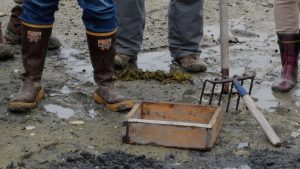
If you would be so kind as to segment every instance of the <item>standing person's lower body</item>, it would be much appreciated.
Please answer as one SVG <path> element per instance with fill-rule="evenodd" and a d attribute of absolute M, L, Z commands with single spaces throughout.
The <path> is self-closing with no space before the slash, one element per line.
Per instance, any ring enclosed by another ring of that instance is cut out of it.
<path fill-rule="evenodd" d="M 14 0 L 15 4 L 15 6 L 11 9 L 11 13 L 10 17 L 9 22 L 6 29 L 5 34 L 4 36 L 8 43 L 16 45 L 17 44 L 21 44 L 21 32 L 22 34 L 21 27 L 21 20 L 19 17 L 21 16 L 23 9 L 23 1 L 25 0 Z M 50 36 L 49 44 L 48 46 L 49 50 L 53 50 L 58 49 L 61 45 L 60 41 L 55 37 L 53 35 L 51 38 Z"/>
<path fill-rule="evenodd" d="M 8 46 L 5 42 L 5 40 L 2 33 L 1 22 L 0 23 L 0 61 L 4 61 L 9 59 L 13 57 L 14 56 L 14 52 L 12 48 Z"/>
<path fill-rule="evenodd" d="M 78 0 L 79 5 L 83 8 L 83 14 L 82 18 L 85 26 L 87 39 L 92 65 L 94 69 L 94 79 L 98 87 L 94 94 L 95 103 L 104 104 L 112 111 L 122 111 L 130 108 L 134 105 L 134 101 L 123 97 L 115 93 L 114 82 L 115 84 L 114 67 L 115 46 L 116 32 L 116 27 L 115 8 L 112 0 Z M 54 21 L 54 14 L 58 9 L 59 0 L 25 0 L 23 5 L 22 24 L 22 59 L 25 72 L 21 75 L 22 81 L 21 88 L 16 96 L 10 101 L 9 108 L 13 111 L 21 111 L 34 108 L 39 100 L 40 100 L 45 96 L 44 91 L 41 85 L 41 78 L 47 53 L 48 44 L 51 34 Z"/>
<path fill-rule="evenodd" d="M 171 0 L 170 3 L 168 16 L 169 22 L 169 48 L 172 56 L 177 63 L 185 70 L 192 72 L 201 72 L 206 71 L 207 67 L 206 63 L 199 57 L 201 52 L 199 45 L 203 35 L 203 0 Z M 145 7 L 144 0 L 115 0 L 117 7 L 118 26 L 117 43 L 116 68 L 123 68 L 128 66 L 132 63 L 136 62 L 138 52 L 140 52 L 143 39 L 143 34 L 145 23 Z"/>
<path fill-rule="evenodd" d="M 279 80 L 274 82 L 272 86 L 272 90 L 278 92 L 288 92 L 294 88 L 298 80 L 298 61 L 300 41 L 299 26 L 299 8 L 300 4 L 299 0 L 275 0 L 274 5 L 274 12 L 275 26 L 278 38 L 278 42 L 280 50 L 282 70 L 281 71 L 281 75 Z"/>

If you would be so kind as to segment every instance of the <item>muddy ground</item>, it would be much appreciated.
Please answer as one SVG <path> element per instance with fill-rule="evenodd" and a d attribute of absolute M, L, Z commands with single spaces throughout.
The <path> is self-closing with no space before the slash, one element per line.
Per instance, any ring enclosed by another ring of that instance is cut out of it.
<path fill-rule="evenodd" d="M 7 111 L 7 103 L 18 90 L 20 81 L 19 77 L 22 70 L 19 48 L 15 46 L 18 53 L 15 58 L 6 62 L 0 62 L 0 168 L 121 168 L 213 168 L 300 168 L 300 116 L 299 112 L 300 102 L 300 91 L 299 84 L 293 92 L 283 95 L 274 94 L 270 91 L 270 86 L 280 72 L 280 62 L 273 25 L 271 0 L 249 0 L 245 1 L 233 0 L 229 2 L 231 36 L 233 41 L 230 48 L 230 68 L 231 74 L 240 74 L 251 71 L 257 71 L 255 83 L 252 95 L 256 103 L 279 135 L 283 142 L 282 146 L 278 148 L 271 146 L 262 130 L 246 108 L 242 104 L 239 110 L 235 111 L 233 101 L 228 112 L 224 112 L 223 119 L 223 127 L 216 145 L 211 151 L 195 151 L 149 146 L 126 145 L 122 143 L 123 128 L 122 124 L 125 114 L 112 113 L 101 106 L 95 105 L 92 100 L 91 95 L 96 87 L 92 78 L 92 69 L 90 64 L 83 26 L 80 18 L 81 12 L 74 0 L 60 0 L 60 10 L 56 14 L 56 21 L 53 34 L 62 41 L 63 45 L 59 51 L 50 51 L 47 59 L 43 79 L 43 84 L 46 90 L 46 97 L 34 111 L 24 114 L 13 114 Z M 128 82 L 118 81 L 116 86 L 122 94 L 142 100 L 165 101 L 192 103 L 198 102 L 204 78 L 220 77 L 220 54 L 218 42 L 218 0 L 210 0 L 205 2 L 205 36 L 202 45 L 203 51 L 202 56 L 209 65 L 207 73 L 193 74 L 193 83 L 173 83 L 164 85 L 155 81 L 132 81 Z M 171 61 L 170 55 L 167 49 L 167 22 L 166 11 L 168 4 L 167 0 L 152 0 L 147 2 L 147 22 L 145 32 L 143 51 L 140 55 L 138 61 L 138 66 L 145 70 L 155 70 L 171 71 L 179 69 Z M 3 23 L 7 23 L 10 8 L 14 5 L 11 0 L 2 0 L 0 5 L 1 19 Z M 84 121 L 83 125 L 76 125 L 69 123 L 78 120 Z M 224 106 L 226 102 L 224 97 Z"/>

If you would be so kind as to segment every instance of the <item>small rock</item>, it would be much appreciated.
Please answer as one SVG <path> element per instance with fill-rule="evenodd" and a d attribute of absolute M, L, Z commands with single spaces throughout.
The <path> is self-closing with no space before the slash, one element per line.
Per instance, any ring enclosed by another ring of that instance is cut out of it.
<path fill-rule="evenodd" d="M 239 142 L 238 149 L 248 148 L 250 145 L 250 143 L 249 142 L 241 142 L 240 144 Z"/>
<path fill-rule="evenodd" d="M 94 149 L 96 147 L 92 146 L 88 146 L 89 149 Z"/>
<path fill-rule="evenodd" d="M 291 135 L 292 138 L 296 138 L 300 136 L 300 132 L 292 132 Z"/>
<path fill-rule="evenodd" d="M 21 71 L 18 69 L 14 69 L 15 74 L 16 73 L 19 73 Z"/>
<path fill-rule="evenodd" d="M 0 12 L 0 17 L 3 17 L 8 15 L 2 12 Z"/>
<path fill-rule="evenodd" d="M 24 128 L 27 130 L 31 130 L 35 129 L 35 126 L 28 126 Z"/>
<path fill-rule="evenodd" d="M 68 123 L 75 125 L 81 125 L 85 124 L 85 122 L 81 120 L 76 120 L 78 121 L 71 121 Z"/>
<path fill-rule="evenodd" d="M 245 165 L 241 165 L 239 169 L 251 169 L 251 166 L 250 168 L 247 164 Z"/>
<path fill-rule="evenodd" d="M 30 136 L 35 136 L 35 133 L 30 133 Z"/>
<path fill-rule="evenodd" d="M 268 1 L 267 2 L 263 2 L 261 5 L 264 7 L 271 8 L 273 8 L 273 3 Z"/>

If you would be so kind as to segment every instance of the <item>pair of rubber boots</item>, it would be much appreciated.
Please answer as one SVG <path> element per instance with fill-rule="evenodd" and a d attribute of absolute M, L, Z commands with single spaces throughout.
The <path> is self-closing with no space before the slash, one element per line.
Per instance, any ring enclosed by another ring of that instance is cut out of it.
<path fill-rule="evenodd" d="M 296 85 L 298 80 L 298 60 L 300 41 L 300 33 L 294 34 L 284 34 L 278 33 L 278 42 L 280 50 L 281 59 L 282 67 L 280 79 L 274 82 L 272 86 L 272 90 L 275 92 L 284 93 L 291 91 Z"/>
<path fill-rule="evenodd" d="M 14 112 L 21 112 L 28 111 L 37 106 L 37 102 L 44 98 L 45 94 L 40 82 L 44 66 L 45 59 L 47 54 L 48 42 L 50 38 L 52 30 L 52 26 L 47 27 L 46 25 L 34 25 L 23 23 L 22 30 L 22 59 L 25 72 L 21 75 L 22 81 L 21 88 L 15 97 L 13 97 L 9 104 L 9 109 Z M 123 111 L 132 108 L 135 103 L 133 100 L 125 98 L 122 96 L 116 94 L 114 85 L 115 81 L 114 70 L 115 43 L 116 37 L 116 32 L 104 33 L 95 33 L 87 31 L 87 38 L 90 54 L 91 61 L 94 69 L 94 79 L 98 86 L 98 87 L 94 94 L 94 99 L 97 104 L 106 104 L 111 111 Z"/>

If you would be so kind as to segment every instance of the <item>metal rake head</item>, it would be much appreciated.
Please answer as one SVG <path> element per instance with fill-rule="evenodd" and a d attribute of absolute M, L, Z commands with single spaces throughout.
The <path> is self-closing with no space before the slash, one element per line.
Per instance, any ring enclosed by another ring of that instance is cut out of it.
<path fill-rule="evenodd" d="M 256 77 L 256 73 L 254 72 L 250 73 L 252 74 L 244 74 L 241 76 L 235 75 L 231 78 L 220 79 L 216 78 L 215 80 L 208 80 L 208 79 L 204 81 L 202 90 L 199 102 L 201 105 L 204 95 L 209 95 L 209 103 L 207 104 L 211 105 L 212 104 L 213 96 L 217 94 L 216 92 L 215 94 L 215 89 L 217 85 L 221 85 L 221 90 L 219 94 L 218 106 L 220 106 L 222 98 L 223 95 L 228 94 L 228 100 L 226 110 L 227 113 L 228 111 L 232 95 L 238 93 L 235 91 L 233 91 L 234 80 L 235 80 L 239 81 L 242 86 L 246 83 L 243 82 L 248 81 L 250 81 L 249 90 L 249 95 L 251 94 L 253 86 L 255 75 Z M 212 85 L 211 92 L 209 93 L 205 93 L 205 89 L 206 89 L 208 83 L 209 83 Z M 236 111 L 238 109 L 240 100 L 240 95 L 238 95 L 236 107 Z M 230 89 L 229 87 L 230 85 Z"/>

